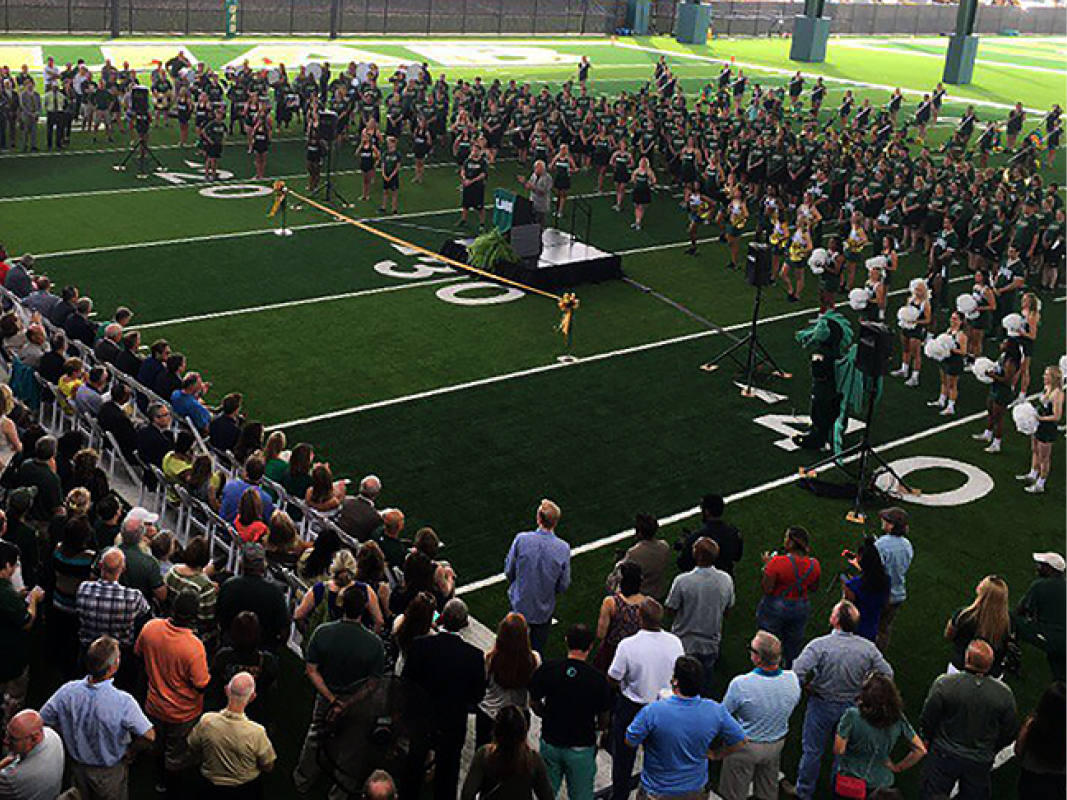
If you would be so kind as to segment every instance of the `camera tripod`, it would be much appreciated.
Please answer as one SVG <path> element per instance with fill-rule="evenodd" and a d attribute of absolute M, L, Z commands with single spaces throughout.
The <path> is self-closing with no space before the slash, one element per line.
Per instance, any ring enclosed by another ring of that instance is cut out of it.
<path fill-rule="evenodd" d="M 129 162 L 136 157 L 137 161 L 137 177 L 144 180 L 149 174 L 146 161 L 151 160 L 154 164 L 154 171 L 163 171 L 165 167 L 152 150 L 148 143 L 148 127 L 137 131 L 137 140 L 133 142 L 122 161 L 113 167 L 117 171 L 125 171 Z"/>

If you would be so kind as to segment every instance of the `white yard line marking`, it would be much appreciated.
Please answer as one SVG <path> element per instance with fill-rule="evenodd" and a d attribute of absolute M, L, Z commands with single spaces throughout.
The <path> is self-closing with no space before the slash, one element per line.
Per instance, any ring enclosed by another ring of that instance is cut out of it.
<path fill-rule="evenodd" d="M 260 229 L 160 240 L 153 240 L 49 252 L 34 254 L 36 259 L 55 258 L 137 249 L 145 247 L 160 247 L 245 237 L 272 233 L 276 228 L 270 227 Z M 360 222 L 370 223 L 374 222 L 385 223 L 391 221 L 458 213 L 459 209 L 455 207 L 410 212 L 382 217 L 370 217 L 358 218 Z M 289 225 L 291 230 L 298 231 L 342 226 L 347 223 L 336 221 Z M 612 192 L 591 192 L 573 196 L 584 198 L 594 198 L 612 195 Z M 465 235 L 464 229 L 456 229 L 455 234 L 459 236 Z"/>
<path fill-rule="evenodd" d="M 752 71 L 792 76 L 796 70 L 766 66 L 752 63 L 735 61 L 731 62 L 727 59 L 682 52 L 660 50 L 642 45 L 619 42 L 616 46 L 682 58 L 692 59 L 717 64 L 726 64 Z M 815 73 L 802 73 L 806 79 L 813 80 L 821 76 L 826 83 L 837 83 L 892 92 L 897 86 L 865 82 Z M 1002 109 L 1011 109 L 1012 105 L 963 97 L 946 96 L 946 101 Z M 915 96 L 922 96 L 926 91 L 900 87 L 903 93 Z M 1044 110 L 1027 108 L 1028 113 L 1044 113 Z"/>
<path fill-rule="evenodd" d="M 162 185 L 93 190 L 52 194 L 0 197 L 0 203 L 58 200 L 114 195 L 129 194 L 174 190 L 199 190 L 210 186 L 217 187 L 221 186 L 265 183 L 271 183 L 276 180 L 289 180 L 307 177 L 306 172 L 276 175 L 261 179 L 252 177 L 237 178 L 211 182 L 200 181 L 176 184 L 167 183 Z M 425 169 L 457 168 L 455 164 L 447 162 L 426 163 Z M 359 169 L 333 171 L 334 176 L 354 175 L 360 173 Z M 178 166 L 176 169 L 183 172 L 195 172 L 192 168 Z M 413 164 L 400 167 L 406 171 L 415 169 Z M 498 163 L 511 161 L 511 159 L 498 159 Z M 190 155 L 196 154 L 190 150 Z"/>
<path fill-rule="evenodd" d="M 877 446 L 873 449 L 879 453 L 889 451 L 964 425 L 968 425 L 985 417 L 986 411 L 981 411 L 903 437 Z M 801 477 L 798 471 L 735 493 L 724 498 L 726 503 L 737 502 L 797 482 Z M 572 548 L 572 557 L 599 550 L 636 536 L 634 529 L 630 528 Z M 456 588 L 456 595 L 464 595 L 505 582 L 507 577 L 501 572 Z M 701 509 L 697 506 L 660 518 L 660 525 L 665 527 L 698 514 Z M 816 473 L 822 473 L 837 467 L 834 462 L 816 469 Z M 842 463 L 850 463 L 858 459 L 858 455 L 843 459 Z"/>
<path fill-rule="evenodd" d="M 751 322 L 747 321 L 722 327 L 716 330 L 704 330 L 577 358 L 573 361 L 552 363 L 431 389 L 411 394 L 367 403 L 347 408 L 330 411 L 268 426 L 267 431 L 280 430 L 335 419 L 449 394 L 586 364 L 598 362 L 727 333 L 749 329 Z M 763 318 L 758 322 L 762 325 L 817 314 L 819 309 L 812 307 Z M 888 293 L 890 296 L 906 294 L 909 290 L 905 288 Z M 688 244 L 688 241 L 676 243 L 679 247 Z M 951 281 L 955 282 L 966 278 L 962 276 Z M 848 304 L 844 301 L 836 305 L 840 307 Z"/>
<path fill-rule="evenodd" d="M 41 150 L 37 152 L 25 153 L 12 153 L 0 154 L 0 159 L 19 159 L 107 154 L 124 153 L 129 152 L 129 145 L 125 147 L 74 149 L 68 149 L 56 151 Z M 152 151 L 167 150 L 183 150 L 188 152 L 192 155 L 196 154 L 195 146 L 189 145 L 167 144 L 169 145 L 152 145 Z M 273 143 L 306 141 L 304 137 L 284 137 L 272 139 Z M 74 134 L 80 135 L 89 133 L 75 129 Z"/>
<path fill-rule="evenodd" d="M 862 43 L 852 40 L 838 42 L 837 44 L 848 49 L 852 49 L 902 55 L 909 57 L 913 56 L 931 59 L 945 60 L 945 53 L 931 53 L 918 50 L 907 50 Z M 990 66 L 1002 67 L 1014 70 L 1021 70 L 1052 74 L 1060 76 L 1067 76 L 1067 70 L 1016 64 L 979 58 L 974 63 Z"/>
<path fill-rule="evenodd" d="M 176 318 L 132 326 L 131 330 L 144 330 L 188 323 L 277 310 L 323 303 L 394 292 L 413 288 L 438 285 L 466 280 L 469 276 L 459 275 L 431 280 L 426 280 L 348 292 L 332 295 L 314 297 L 230 310 Z"/>

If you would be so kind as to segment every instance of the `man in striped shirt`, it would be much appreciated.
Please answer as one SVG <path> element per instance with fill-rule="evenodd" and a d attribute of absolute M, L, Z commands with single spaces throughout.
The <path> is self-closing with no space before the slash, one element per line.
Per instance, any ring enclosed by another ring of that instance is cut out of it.
<path fill-rule="evenodd" d="M 94 641 L 102 636 L 109 636 L 117 640 L 124 650 L 133 644 L 135 626 L 138 620 L 150 614 L 150 607 L 142 593 L 137 589 L 123 586 L 119 581 L 125 569 L 125 555 L 117 548 L 108 548 L 99 559 L 100 578 L 95 581 L 86 581 L 79 587 L 77 595 L 77 611 L 79 622 L 79 638 L 83 651 Z"/>

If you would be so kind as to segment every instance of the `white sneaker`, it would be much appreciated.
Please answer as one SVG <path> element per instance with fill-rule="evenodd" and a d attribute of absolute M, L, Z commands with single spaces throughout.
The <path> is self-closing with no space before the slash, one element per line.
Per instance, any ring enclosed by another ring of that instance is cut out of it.
<path fill-rule="evenodd" d="M 1016 475 L 1015 478 L 1017 481 L 1031 483 L 1036 480 L 1036 476 L 1031 473 Z"/>
<path fill-rule="evenodd" d="M 929 407 L 945 407 L 945 402 L 944 398 L 940 398 L 937 400 L 929 401 L 925 404 Z"/>
<path fill-rule="evenodd" d="M 948 405 L 938 414 L 941 416 L 953 416 L 956 412 L 954 406 Z"/>
<path fill-rule="evenodd" d="M 994 440 L 989 446 L 984 449 L 984 451 L 991 454 L 995 454 L 1001 452 L 1001 442 Z"/>
<path fill-rule="evenodd" d="M 1035 494 L 1039 493 L 1043 493 L 1045 490 L 1044 486 L 1040 483 L 1036 482 L 1032 484 L 1025 487 L 1024 491 Z"/>
<path fill-rule="evenodd" d="M 972 439 L 979 441 L 990 442 L 992 441 L 992 437 L 991 433 L 988 429 L 979 434 L 972 435 Z"/>
<path fill-rule="evenodd" d="M 906 367 L 902 367 L 889 373 L 891 377 L 904 378 L 908 376 L 910 370 Z"/>
<path fill-rule="evenodd" d="M 919 384 L 919 373 L 912 373 L 911 377 L 910 377 L 905 381 L 905 385 L 909 387 L 917 387 Z"/>

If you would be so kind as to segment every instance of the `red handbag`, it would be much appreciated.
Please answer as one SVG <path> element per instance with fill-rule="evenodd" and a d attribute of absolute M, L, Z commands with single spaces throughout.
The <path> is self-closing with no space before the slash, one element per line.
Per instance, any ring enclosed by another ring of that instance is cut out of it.
<path fill-rule="evenodd" d="M 867 785 L 865 780 L 856 777 L 839 774 L 837 774 L 834 783 L 834 789 L 835 797 L 847 800 L 866 800 L 867 796 Z"/>

